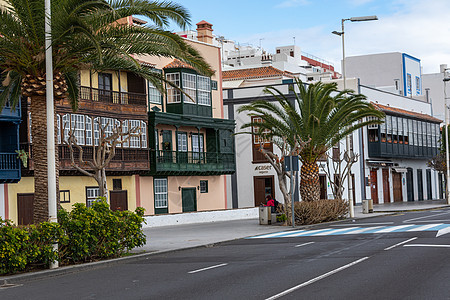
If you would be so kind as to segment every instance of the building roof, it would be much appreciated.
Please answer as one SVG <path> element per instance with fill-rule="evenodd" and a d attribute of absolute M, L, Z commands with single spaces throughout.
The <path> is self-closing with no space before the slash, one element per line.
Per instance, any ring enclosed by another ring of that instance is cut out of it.
<path fill-rule="evenodd" d="M 425 120 L 436 123 L 440 123 L 443 121 L 426 114 L 420 113 L 415 112 L 389 106 L 384 105 L 377 103 L 373 103 L 372 101 L 372 103 L 377 109 L 382 111 L 388 114 L 391 114 L 404 116 Z"/>
<path fill-rule="evenodd" d="M 194 69 L 193 67 L 188 64 L 177 59 L 174 59 L 173 61 L 164 67 L 164 69 L 173 68 L 181 68 Z"/>
<path fill-rule="evenodd" d="M 231 70 L 222 72 L 223 80 L 236 80 L 243 79 L 258 78 L 273 77 L 277 77 L 284 76 L 292 78 L 294 77 L 292 73 L 286 71 L 282 71 L 271 66 L 263 67 L 244 69 Z"/>

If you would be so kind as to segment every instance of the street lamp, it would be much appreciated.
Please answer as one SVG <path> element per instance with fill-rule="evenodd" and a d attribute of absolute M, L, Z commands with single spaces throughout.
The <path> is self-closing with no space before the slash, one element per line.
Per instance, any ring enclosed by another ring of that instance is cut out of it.
<path fill-rule="evenodd" d="M 341 37 L 342 39 L 342 53 L 343 57 L 342 62 L 342 67 L 343 83 L 344 91 L 346 88 L 346 83 L 345 60 L 345 52 L 344 33 L 345 33 L 344 29 L 344 25 L 345 21 L 357 22 L 368 21 L 378 20 L 377 15 L 371 16 L 353 17 L 341 20 L 341 32 L 333 31 L 332 33 Z M 353 195 L 352 192 L 353 191 L 351 174 L 351 170 L 349 170 L 349 175 L 347 179 L 348 183 L 348 189 L 349 209 L 350 217 L 353 218 L 354 216 Z M 346 147 L 348 154 L 350 160 L 350 137 L 348 134 L 346 137 Z"/>

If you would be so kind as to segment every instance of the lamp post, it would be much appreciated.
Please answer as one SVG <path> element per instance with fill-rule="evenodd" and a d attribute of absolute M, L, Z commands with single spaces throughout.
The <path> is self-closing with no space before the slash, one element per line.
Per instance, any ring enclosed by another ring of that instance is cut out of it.
<path fill-rule="evenodd" d="M 45 0 L 45 45 L 46 49 L 45 53 L 46 71 L 46 103 L 47 125 L 47 160 L 48 190 L 48 204 L 49 222 L 57 222 L 57 209 L 56 180 L 55 135 L 54 112 L 53 85 L 53 74 L 51 36 L 51 7 L 50 0 Z M 58 267 L 58 262 L 57 260 L 50 263 L 50 268 L 53 269 Z M 58 245 L 54 243 L 53 247 L 56 252 L 58 249 Z"/>
<path fill-rule="evenodd" d="M 378 20 L 377 15 L 371 16 L 353 17 L 341 20 L 341 32 L 333 31 L 332 33 L 341 37 L 342 39 L 342 54 L 343 56 L 342 61 L 342 65 L 343 85 L 345 91 L 346 89 L 346 80 L 345 61 L 345 57 L 344 26 L 345 21 L 358 22 Z M 347 170 L 349 171 L 349 175 L 347 179 L 348 183 L 348 189 L 349 209 L 349 213 L 351 218 L 355 217 L 354 216 L 353 193 L 353 187 L 351 175 L 351 170 Z M 350 147 L 350 137 L 348 134 L 346 137 L 346 146 L 349 162 L 351 158 Z"/>
<path fill-rule="evenodd" d="M 444 98 L 445 104 L 444 102 L 445 112 L 445 136 L 446 158 L 446 196 L 447 204 L 450 204 L 450 178 L 449 151 L 448 130 L 449 121 L 448 102 L 447 92 L 446 89 L 447 85 L 447 81 L 450 81 L 450 79 L 447 75 L 447 71 L 449 70 L 446 65 L 441 65 L 441 72 L 443 73 L 444 91 Z"/>

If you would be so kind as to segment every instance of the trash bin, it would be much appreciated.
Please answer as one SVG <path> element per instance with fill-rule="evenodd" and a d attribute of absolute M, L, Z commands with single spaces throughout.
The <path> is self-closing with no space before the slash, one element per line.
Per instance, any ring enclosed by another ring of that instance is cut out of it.
<path fill-rule="evenodd" d="M 373 213 L 373 200 L 369 199 L 362 201 L 363 214 Z"/>
<path fill-rule="evenodd" d="M 369 212 L 369 207 L 368 209 L 369 205 L 368 200 L 363 200 L 362 203 L 362 210 L 363 214 L 368 214 Z"/>
<path fill-rule="evenodd" d="M 271 223 L 271 207 L 265 206 L 260 206 L 259 209 L 259 219 L 260 225 L 270 225 Z"/>

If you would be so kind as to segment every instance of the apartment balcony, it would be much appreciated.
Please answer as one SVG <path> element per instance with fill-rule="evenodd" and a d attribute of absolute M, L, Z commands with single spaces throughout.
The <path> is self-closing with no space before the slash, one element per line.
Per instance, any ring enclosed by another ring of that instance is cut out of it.
<path fill-rule="evenodd" d="M 369 142 L 368 146 L 369 157 L 378 158 L 399 158 L 422 159 L 429 159 L 438 154 L 438 148 L 434 147 L 420 146 L 402 143 L 376 141 L 374 142 Z"/>
<path fill-rule="evenodd" d="M 0 183 L 17 183 L 21 178 L 21 163 L 18 157 L 18 153 L 8 153 L 0 152 Z"/>
<path fill-rule="evenodd" d="M 175 151 L 151 150 L 151 175 L 217 175 L 230 174 L 234 173 L 236 168 L 235 163 L 235 158 L 234 153 L 201 152 L 181 152 Z"/>
<path fill-rule="evenodd" d="M 112 174 L 124 175 L 125 174 L 146 174 L 150 169 L 150 158 L 149 149 L 139 148 L 116 148 L 115 155 L 106 169 L 107 173 Z M 79 174 L 72 165 L 69 146 L 64 145 L 58 145 L 58 153 L 60 169 L 60 175 L 77 175 Z M 32 145 L 28 144 L 21 144 L 21 148 L 28 152 L 30 155 L 28 166 L 24 173 L 31 176 L 31 172 L 34 168 L 32 157 Z M 83 160 L 86 161 L 93 160 L 93 154 L 94 148 L 91 146 L 82 146 L 83 152 Z M 79 151 L 74 148 L 74 157 L 76 162 L 78 162 L 79 156 Z M 90 169 L 87 164 L 82 168 Z"/>
<path fill-rule="evenodd" d="M 134 105 L 147 106 L 147 94 L 126 92 L 121 92 L 109 90 L 98 89 L 84 86 L 80 86 L 80 100 L 89 101 L 99 102 L 104 103 L 126 105 Z"/>

